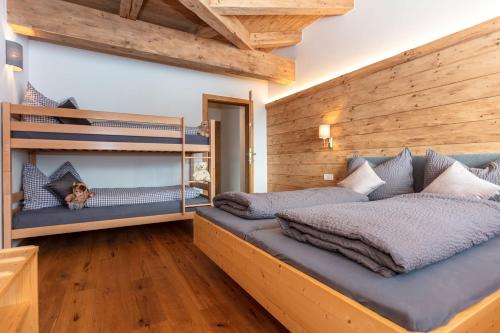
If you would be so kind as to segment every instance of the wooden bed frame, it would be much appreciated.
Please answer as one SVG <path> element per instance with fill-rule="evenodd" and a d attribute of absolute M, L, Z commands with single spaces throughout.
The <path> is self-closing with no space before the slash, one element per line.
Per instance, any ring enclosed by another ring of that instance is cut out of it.
<path fill-rule="evenodd" d="M 291 266 L 198 215 L 194 215 L 194 243 L 202 251 L 286 327 L 293 332 L 328 332 L 351 333 L 408 333 L 409 331 Z M 459 313 L 448 324 L 431 331 L 435 333 L 491 333 L 500 332 L 500 290 L 485 298 L 480 302 Z"/>
<path fill-rule="evenodd" d="M 186 143 L 184 118 L 82 110 L 36 107 L 6 103 L 2 103 L 3 154 L 3 243 L 5 248 L 9 248 L 13 239 L 110 228 L 162 222 L 184 220 L 191 220 L 195 214 L 186 210 L 200 206 L 211 205 L 215 191 L 214 182 L 206 183 L 195 182 L 186 176 L 186 161 L 192 168 L 195 157 L 209 160 L 209 170 L 211 175 L 215 175 L 215 165 L 214 161 L 215 147 L 215 126 L 213 121 L 210 122 L 210 140 L 208 145 Z M 32 228 L 12 229 L 12 216 L 20 211 L 20 205 L 12 206 L 23 200 L 23 192 L 12 193 L 12 151 L 16 149 L 29 151 L 29 161 L 36 165 L 36 156 L 38 151 L 58 151 L 153 152 L 163 154 L 171 153 L 182 154 L 182 184 L 188 184 L 203 189 L 203 196 L 209 199 L 209 203 L 186 205 L 186 189 L 182 186 L 182 210 L 178 213 L 88 222 L 72 224 L 47 226 Z M 12 131 L 20 131 L 54 133 L 68 133 L 146 137 L 176 138 L 181 139 L 181 143 L 170 144 L 162 143 L 113 142 L 97 141 L 52 140 L 12 138 Z M 28 115 L 133 122 L 163 125 L 177 125 L 182 127 L 182 131 L 174 131 L 143 129 L 102 127 L 82 125 L 53 124 L 24 122 L 20 121 L 21 115 Z"/>

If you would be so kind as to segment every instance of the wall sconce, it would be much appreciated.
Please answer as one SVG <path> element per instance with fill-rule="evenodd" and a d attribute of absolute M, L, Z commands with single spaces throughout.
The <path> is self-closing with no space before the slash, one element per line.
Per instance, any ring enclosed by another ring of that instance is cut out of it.
<path fill-rule="evenodd" d="M 321 124 L 319 127 L 319 138 L 323 139 L 323 147 L 333 149 L 333 137 L 331 136 L 330 125 L 331 124 Z"/>
<path fill-rule="evenodd" d="M 11 66 L 12 70 L 18 72 L 23 70 L 23 48 L 21 44 L 12 41 L 6 40 L 6 63 L 10 68 Z"/>

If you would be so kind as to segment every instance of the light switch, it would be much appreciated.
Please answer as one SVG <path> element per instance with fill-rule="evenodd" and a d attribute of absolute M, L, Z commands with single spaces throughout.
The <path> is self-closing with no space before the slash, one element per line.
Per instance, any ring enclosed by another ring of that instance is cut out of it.
<path fill-rule="evenodd" d="M 334 174 L 324 174 L 324 180 L 327 181 L 333 181 L 334 179 Z"/>

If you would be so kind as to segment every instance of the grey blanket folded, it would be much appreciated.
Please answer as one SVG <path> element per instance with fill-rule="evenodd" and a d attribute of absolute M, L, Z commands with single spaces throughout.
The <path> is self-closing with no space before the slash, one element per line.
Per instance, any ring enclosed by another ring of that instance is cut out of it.
<path fill-rule="evenodd" d="M 247 219 L 258 219 L 275 218 L 275 214 L 279 211 L 292 208 L 308 207 L 316 205 L 351 202 L 364 202 L 368 201 L 368 197 L 363 194 L 357 193 L 347 189 L 336 187 L 327 187 L 323 188 L 314 188 L 294 191 L 263 193 L 256 193 L 252 194 L 240 192 L 228 192 L 217 195 L 214 199 L 214 206 L 237 216 Z"/>
<path fill-rule="evenodd" d="M 403 195 L 389 199 L 364 203 L 349 203 L 337 205 L 325 205 L 307 208 L 286 210 L 277 214 L 282 228 L 287 236 L 332 251 L 336 251 L 376 272 L 388 277 L 401 273 L 408 272 L 448 258 L 475 245 L 482 243 L 500 234 L 500 203 L 488 200 L 468 199 L 429 193 Z"/>

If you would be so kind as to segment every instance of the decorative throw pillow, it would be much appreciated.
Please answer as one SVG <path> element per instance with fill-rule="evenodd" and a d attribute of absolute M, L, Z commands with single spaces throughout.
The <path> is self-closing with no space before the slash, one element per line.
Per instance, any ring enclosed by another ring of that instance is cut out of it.
<path fill-rule="evenodd" d="M 489 182 L 480 178 L 472 173 L 464 166 L 460 162 L 456 161 L 440 175 L 428 186 L 422 192 L 447 194 L 467 198 L 488 199 L 500 194 L 500 186 Z"/>
<path fill-rule="evenodd" d="M 346 188 L 358 193 L 368 195 L 374 191 L 378 188 L 384 185 L 385 183 L 374 171 L 367 161 L 360 166 L 353 173 L 337 184 L 340 187 Z"/>
<path fill-rule="evenodd" d="M 424 171 L 424 188 L 428 186 L 432 182 L 441 174 L 457 161 L 451 157 L 441 154 L 429 149 L 426 153 L 426 159 Z M 467 168 L 472 173 L 482 179 L 495 184 L 500 185 L 500 159 L 489 163 L 483 168 Z"/>
<path fill-rule="evenodd" d="M 53 172 L 50 177 L 50 181 L 56 180 L 60 178 L 69 172 L 79 181 L 81 182 L 82 180 L 81 176 L 79 174 L 74 167 L 68 160 L 67 162 L 63 163 L 60 167 Z"/>
<path fill-rule="evenodd" d="M 65 124 L 80 125 L 91 125 L 91 123 L 88 119 L 80 118 L 71 118 L 59 117 L 57 118 L 61 123 Z M 76 100 L 72 97 L 71 97 L 59 104 L 58 108 L 74 109 L 78 109 L 78 106 Z"/>
<path fill-rule="evenodd" d="M 44 107 L 57 108 L 59 103 L 55 101 L 48 98 L 38 91 L 28 82 L 27 87 L 22 104 L 24 105 Z M 60 123 L 57 118 L 53 117 L 46 116 L 26 115 L 22 115 L 22 121 L 32 122 L 39 123 Z"/>
<path fill-rule="evenodd" d="M 412 156 L 409 149 L 405 148 L 400 154 L 393 158 L 377 165 L 370 164 L 374 172 L 386 183 L 368 195 L 371 200 L 379 200 L 393 197 L 398 195 L 410 193 L 414 193 L 413 180 L 413 171 Z M 348 168 L 348 174 L 351 174 L 367 161 L 367 160 L 362 157 L 356 156 L 349 161 Z"/>
<path fill-rule="evenodd" d="M 44 187 L 51 181 L 49 177 L 42 173 L 37 167 L 30 163 L 26 163 L 23 168 L 22 177 L 22 185 L 24 193 L 24 210 L 31 210 L 51 207 L 60 206 L 61 202 L 57 197 Z"/>
<path fill-rule="evenodd" d="M 63 201 L 67 195 L 72 193 L 73 187 L 73 183 L 81 181 L 75 177 L 72 173 L 68 171 L 68 172 L 58 179 L 50 182 L 44 186 L 45 188 L 52 193 L 62 201 Z"/>

